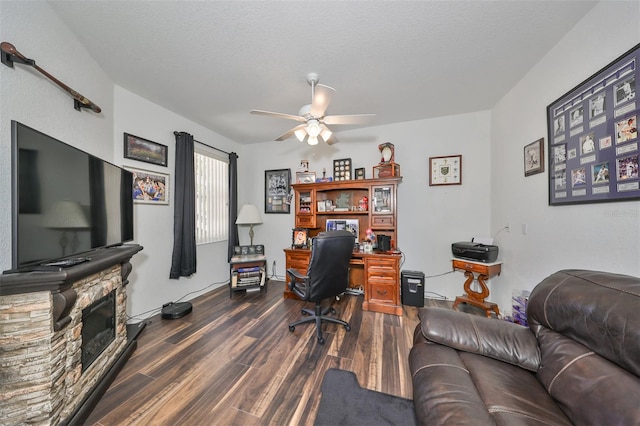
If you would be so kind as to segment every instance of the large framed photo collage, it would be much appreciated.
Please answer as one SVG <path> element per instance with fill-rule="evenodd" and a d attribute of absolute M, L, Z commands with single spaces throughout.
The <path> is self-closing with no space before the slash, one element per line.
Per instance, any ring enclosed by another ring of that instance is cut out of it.
<path fill-rule="evenodd" d="M 638 67 L 640 60 L 640 43 L 547 107 L 549 168 L 549 205 L 556 205 L 620 201 L 640 199 L 639 146 L 637 123 L 640 114 L 636 86 L 640 78 Z"/>

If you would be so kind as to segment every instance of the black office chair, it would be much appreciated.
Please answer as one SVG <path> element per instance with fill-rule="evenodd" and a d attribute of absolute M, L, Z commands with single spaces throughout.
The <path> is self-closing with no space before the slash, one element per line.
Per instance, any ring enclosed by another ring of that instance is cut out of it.
<path fill-rule="evenodd" d="M 351 326 L 345 321 L 325 315 L 330 312 L 335 315 L 335 310 L 331 305 L 323 309 L 321 305 L 321 301 L 328 298 L 333 298 L 345 292 L 348 286 L 349 276 L 349 265 L 355 242 L 355 236 L 347 231 L 329 231 L 318 235 L 312 239 L 311 257 L 306 275 L 302 275 L 296 269 L 286 269 L 290 278 L 289 289 L 295 293 L 299 298 L 306 301 L 315 302 L 315 309 L 302 309 L 302 313 L 310 316 L 289 324 L 289 329 L 292 333 L 297 325 L 309 322 L 315 322 L 318 342 L 323 345 L 326 341 L 322 336 L 321 323 L 325 321 L 342 324 L 348 332 Z"/>

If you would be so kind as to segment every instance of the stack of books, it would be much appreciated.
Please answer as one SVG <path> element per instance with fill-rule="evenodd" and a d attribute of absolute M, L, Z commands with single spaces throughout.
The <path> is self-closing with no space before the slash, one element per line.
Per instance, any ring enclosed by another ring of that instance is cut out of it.
<path fill-rule="evenodd" d="M 237 269 L 238 275 L 237 287 L 247 286 L 260 285 L 262 280 L 262 276 L 263 272 L 262 267 L 246 267 Z"/>

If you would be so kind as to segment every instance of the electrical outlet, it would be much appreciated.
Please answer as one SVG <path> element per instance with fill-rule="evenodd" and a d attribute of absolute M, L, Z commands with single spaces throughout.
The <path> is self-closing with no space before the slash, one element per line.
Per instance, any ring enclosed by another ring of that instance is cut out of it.
<path fill-rule="evenodd" d="M 505 227 L 507 232 L 510 232 L 510 223 L 507 223 Z"/>

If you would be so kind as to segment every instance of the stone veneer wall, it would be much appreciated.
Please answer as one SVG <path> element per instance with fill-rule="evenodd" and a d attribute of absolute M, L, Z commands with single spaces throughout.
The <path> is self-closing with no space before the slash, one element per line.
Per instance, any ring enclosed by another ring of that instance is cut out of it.
<path fill-rule="evenodd" d="M 127 344 L 126 320 L 126 293 L 123 287 L 121 265 L 117 264 L 109 268 L 74 282 L 72 287 L 78 295 L 69 315 L 72 321 L 58 331 L 54 330 L 54 306 L 52 293 L 47 291 L 0 296 L 0 425 L 31 424 L 57 424 L 70 416 L 80 405 L 84 398 L 110 367 Z M 116 293 L 116 338 L 83 374 L 81 363 L 81 352 L 82 310 L 115 289 Z"/>

